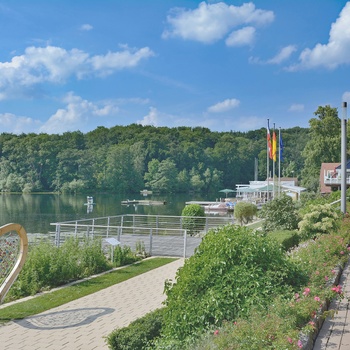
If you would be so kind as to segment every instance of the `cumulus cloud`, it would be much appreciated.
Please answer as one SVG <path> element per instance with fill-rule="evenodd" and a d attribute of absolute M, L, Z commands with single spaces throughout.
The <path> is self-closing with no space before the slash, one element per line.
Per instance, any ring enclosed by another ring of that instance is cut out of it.
<path fill-rule="evenodd" d="M 173 9 L 171 14 L 167 16 L 167 22 L 169 26 L 162 34 L 163 38 L 179 37 L 186 40 L 192 40 L 204 43 L 212 43 L 223 38 L 235 28 L 242 26 L 253 25 L 257 26 L 271 23 L 274 19 L 274 15 L 272 11 L 267 11 L 255 8 L 254 3 L 246 3 L 240 6 L 228 5 L 222 2 L 211 4 L 202 1 L 197 8 L 193 10 L 187 10 L 183 8 L 179 8 Z M 231 42 L 241 33 L 231 34 Z"/>
<path fill-rule="evenodd" d="M 298 112 L 303 111 L 305 106 L 302 104 L 293 104 L 289 107 L 288 111 L 293 112 Z"/>
<path fill-rule="evenodd" d="M 109 52 L 105 55 L 101 55 L 91 56 L 87 53 L 78 49 L 66 50 L 62 48 L 53 46 L 46 47 L 28 47 L 25 51 L 23 55 L 15 56 L 8 62 L 0 62 L 0 100 L 6 99 L 11 95 L 17 95 L 21 92 L 25 91 L 36 85 L 44 83 L 52 83 L 56 84 L 65 82 L 68 79 L 73 76 L 80 79 L 90 75 L 103 76 L 111 74 L 118 70 L 127 69 L 136 66 L 143 60 L 153 56 L 155 54 L 147 47 L 136 49 L 131 49 L 124 46 L 120 52 Z"/>
<path fill-rule="evenodd" d="M 329 39 L 327 44 L 322 44 L 318 43 L 313 49 L 308 48 L 302 51 L 299 58 L 299 64 L 289 67 L 289 70 L 293 71 L 301 69 L 310 69 L 320 67 L 325 67 L 329 69 L 334 69 L 343 64 L 350 64 L 350 58 L 350 2 L 347 2 L 336 21 L 332 24 L 329 35 Z"/>
<path fill-rule="evenodd" d="M 254 42 L 256 30 L 254 27 L 248 26 L 233 32 L 229 35 L 225 42 L 227 46 L 239 46 L 250 45 Z"/>
<path fill-rule="evenodd" d="M 79 130 L 83 131 L 88 122 L 93 122 L 93 120 L 102 116 L 108 116 L 116 114 L 119 110 L 117 106 L 113 104 L 98 104 L 85 100 L 79 96 L 77 96 L 70 92 L 64 98 L 62 102 L 66 105 L 65 108 L 59 109 L 40 127 L 40 132 L 50 133 L 61 133 L 67 131 Z"/>
<path fill-rule="evenodd" d="M 230 110 L 239 106 L 240 102 L 238 99 L 227 99 L 223 101 L 211 106 L 208 108 L 208 112 L 213 113 L 221 113 Z"/>
<path fill-rule="evenodd" d="M 145 116 L 144 116 L 142 120 L 138 120 L 136 124 L 140 124 L 144 126 L 146 125 L 159 126 L 159 114 L 158 110 L 154 107 L 150 107 L 149 113 Z"/>
<path fill-rule="evenodd" d="M 17 134 L 24 133 L 36 132 L 41 123 L 39 120 L 35 120 L 29 117 L 23 116 L 17 116 L 11 113 L 2 113 L 0 116 L 0 127 L 3 132 L 5 132 Z"/>

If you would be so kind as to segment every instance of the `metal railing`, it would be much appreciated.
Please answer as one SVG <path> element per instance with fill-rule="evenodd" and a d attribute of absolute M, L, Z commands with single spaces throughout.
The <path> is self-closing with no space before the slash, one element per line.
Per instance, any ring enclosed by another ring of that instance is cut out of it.
<path fill-rule="evenodd" d="M 62 222 L 51 223 L 55 228 L 55 244 L 58 246 L 64 242 L 68 237 L 75 237 L 79 239 L 99 238 L 102 239 L 112 237 L 116 238 L 122 245 L 135 245 L 138 241 L 142 241 L 149 255 L 178 255 L 185 256 L 193 253 L 195 248 L 200 242 L 202 237 L 211 229 L 234 222 L 232 217 L 193 217 L 150 215 L 130 215 L 111 216 Z"/>

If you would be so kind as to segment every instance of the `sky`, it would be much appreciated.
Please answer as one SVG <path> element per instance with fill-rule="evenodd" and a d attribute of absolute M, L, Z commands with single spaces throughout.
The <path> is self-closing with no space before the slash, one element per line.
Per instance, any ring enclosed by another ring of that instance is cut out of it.
<path fill-rule="evenodd" d="M 338 109 L 339 116 L 343 117 L 342 104 L 350 101 L 350 1 L 334 0 L 260 0 L 250 1 L 137 0 L 0 0 L 0 132 L 60 134 L 71 131 L 89 132 L 99 126 L 110 127 L 135 123 L 160 127 L 198 126 L 208 128 L 212 131 L 248 131 L 266 127 L 268 118 L 272 128 L 308 127 L 318 107 L 328 105 Z"/>

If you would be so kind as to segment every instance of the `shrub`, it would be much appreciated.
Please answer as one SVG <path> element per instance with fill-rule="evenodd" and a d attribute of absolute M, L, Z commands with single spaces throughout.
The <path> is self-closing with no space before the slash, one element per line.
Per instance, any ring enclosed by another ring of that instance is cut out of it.
<path fill-rule="evenodd" d="M 281 244 L 284 250 L 287 251 L 292 248 L 298 245 L 299 241 L 299 236 L 297 232 L 295 231 L 284 230 L 282 231 L 274 231 L 269 233 L 269 236 L 274 239 L 280 244 Z"/>
<path fill-rule="evenodd" d="M 182 211 L 182 227 L 187 230 L 190 235 L 192 235 L 200 231 L 204 227 L 205 223 L 205 215 L 204 208 L 197 204 L 189 204 L 191 205 L 186 205 Z"/>
<path fill-rule="evenodd" d="M 167 298 L 166 302 L 165 323 L 162 332 L 164 339 L 169 338 L 179 341 L 184 341 L 214 325 L 218 326 L 225 320 L 234 320 L 238 317 L 247 315 L 253 305 L 266 306 L 275 295 L 284 295 L 291 290 L 291 285 L 298 286 L 306 277 L 295 265 L 291 264 L 277 242 L 264 235 L 253 232 L 245 227 L 228 225 L 217 230 L 210 231 L 203 239 L 195 255 L 188 259 L 183 267 L 177 274 L 176 284 L 167 283 L 166 288 Z"/>
<path fill-rule="evenodd" d="M 301 239 L 304 240 L 315 237 L 319 234 L 329 233 L 339 228 L 339 219 L 340 217 L 334 207 L 329 204 L 323 205 L 310 205 L 309 210 L 310 212 L 304 215 L 303 220 L 299 222 L 298 227 L 299 225 L 300 235 Z"/>
<path fill-rule="evenodd" d="M 266 232 L 278 230 L 292 230 L 297 229 L 298 221 L 298 215 L 294 204 L 292 198 L 284 193 L 283 192 L 280 196 L 274 199 L 263 206 L 260 212 L 260 217 L 265 219 L 262 225 L 262 229 Z"/>
<path fill-rule="evenodd" d="M 257 213 L 257 206 L 251 203 L 247 202 L 240 201 L 235 205 L 234 210 L 234 215 L 235 219 L 239 220 L 239 221 L 241 225 L 246 224 L 253 220 L 254 217 Z"/>
<path fill-rule="evenodd" d="M 127 246 L 121 247 L 119 245 L 114 248 L 113 257 L 113 264 L 118 267 L 121 266 L 125 265 L 130 264 L 139 260 L 141 259 L 135 255 L 131 250 L 131 248 Z"/>
<path fill-rule="evenodd" d="M 129 326 L 119 329 L 114 330 L 107 338 L 107 342 L 110 348 L 114 350 L 140 350 L 145 349 L 146 344 L 150 341 L 159 336 L 163 321 L 164 309 L 158 309 L 154 311 L 149 313 L 143 317 L 138 319 L 130 324 Z"/>

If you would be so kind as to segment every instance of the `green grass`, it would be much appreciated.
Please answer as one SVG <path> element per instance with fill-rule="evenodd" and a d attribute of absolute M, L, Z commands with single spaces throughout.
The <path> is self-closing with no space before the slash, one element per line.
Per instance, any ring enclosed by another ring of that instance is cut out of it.
<path fill-rule="evenodd" d="M 134 264 L 79 283 L 51 292 L 41 295 L 29 300 L 13 304 L 0 310 L 0 323 L 8 322 L 9 320 L 20 319 L 37 314 L 85 296 L 96 292 L 113 285 L 124 281 L 176 260 L 175 258 L 153 258 L 138 262 Z"/>

